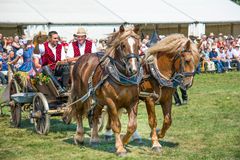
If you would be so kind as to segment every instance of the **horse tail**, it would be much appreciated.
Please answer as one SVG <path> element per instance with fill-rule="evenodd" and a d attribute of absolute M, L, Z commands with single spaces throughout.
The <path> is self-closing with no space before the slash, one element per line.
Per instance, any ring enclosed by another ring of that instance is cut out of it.
<path fill-rule="evenodd" d="M 75 106 L 74 106 L 75 104 L 69 105 L 75 101 L 76 97 L 74 94 L 73 89 L 73 85 L 72 85 L 70 94 L 68 98 L 68 101 L 66 109 L 65 109 L 63 114 L 62 119 L 66 124 L 70 124 L 74 115 L 73 114 L 73 108 L 75 108 Z"/>

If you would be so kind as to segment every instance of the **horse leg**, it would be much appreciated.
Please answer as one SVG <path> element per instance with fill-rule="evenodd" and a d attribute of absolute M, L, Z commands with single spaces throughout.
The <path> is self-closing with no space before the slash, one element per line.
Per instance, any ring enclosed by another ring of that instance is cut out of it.
<path fill-rule="evenodd" d="M 112 121 L 111 126 L 113 131 L 115 135 L 115 142 L 116 154 L 119 156 L 124 156 L 127 152 L 123 145 L 120 134 L 121 132 L 121 124 L 119 118 L 117 117 L 117 113 L 115 116 L 114 114 L 110 116 Z"/>
<path fill-rule="evenodd" d="M 99 115 L 101 115 L 102 111 L 102 106 L 96 105 L 98 106 L 95 106 L 93 114 L 93 119 L 91 136 L 90 143 L 92 145 L 98 145 L 99 141 L 98 129 L 99 119 Z"/>
<path fill-rule="evenodd" d="M 119 156 L 124 156 L 126 153 L 127 152 L 123 145 L 120 135 L 121 131 L 121 125 L 118 115 L 117 107 L 116 106 L 112 100 L 108 98 L 107 100 L 108 104 L 108 110 L 109 116 L 111 120 L 111 127 L 113 131 L 115 134 L 115 142 L 116 154 Z"/>
<path fill-rule="evenodd" d="M 84 142 L 84 132 L 83 123 L 82 114 L 81 116 L 80 114 L 76 116 L 77 128 L 76 133 L 74 137 L 74 140 L 75 144 L 80 144 L 81 146 Z"/>
<path fill-rule="evenodd" d="M 111 120 L 109 116 L 109 114 L 107 114 L 108 117 L 106 126 L 106 130 L 104 134 L 105 141 L 111 141 L 113 139 L 113 135 L 111 125 Z"/>
<path fill-rule="evenodd" d="M 164 117 L 163 122 L 162 128 L 158 133 L 158 138 L 162 138 L 164 137 L 166 132 L 171 125 L 172 121 L 171 116 L 172 100 L 172 94 L 168 96 L 165 97 L 168 97 L 167 100 L 166 99 L 164 103 L 161 103 L 163 114 L 163 119 Z"/>
<path fill-rule="evenodd" d="M 105 130 L 104 137 L 105 141 L 111 141 L 113 139 L 113 135 L 111 127 L 111 119 L 110 119 L 108 114 L 107 113 L 108 119 L 106 120 L 108 120 L 105 127 L 106 131 Z M 142 144 L 142 139 L 137 130 L 133 133 L 132 138 L 132 140 L 139 144 Z M 118 115 L 121 116 L 121 113 L 118 112 Z"/>
<path fill-rule="evenodd" d="M 106 141 L 111 141 L 113 139 L 113 135 L 111 125 L 111 120 L 108 113 L 107 112 L 108 120 L 106 126 L 106 130 L 104 134 L 104 137 Z M 120 109 L 119 111 L 118 109 L 118 113 L 119 119 L 121 117 L 123 110 L 124 109 Z M 108 111 L 107 110 L 107 108 L 104 108 L 105 111 L 104 112 Z"/>
<path fill-rule="evenodd" d="M 128 143 L 131 137 L 136 130 L 137 126 L 137 112 L 138 102 L 135 103 L 133 107 L 127 109 L 129 122 L 128 123 L 127 132 L 124 136 L 122 140 L 124 145 Z"/>
<path fill-rule="evenodd" d="M 148 119 L 149 125 L 151 129 L 151 134 L 152 146 L 152 150 L 156 152 L 160 152 L 161 151 L 161 147 L 162 147 L 159 142 L 158 139 L 156 130 L 157 124 L 157 122 L 155 110 L 155 104 L 153 99 L 151 98 L 146 98 L 145 103 L 146 103 L 146 107 L 148 115 Z"/>

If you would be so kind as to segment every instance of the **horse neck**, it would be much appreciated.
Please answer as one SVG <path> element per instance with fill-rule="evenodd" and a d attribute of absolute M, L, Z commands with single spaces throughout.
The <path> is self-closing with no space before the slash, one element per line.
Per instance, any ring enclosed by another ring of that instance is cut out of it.
<path fill-rule="evenodd" d="M 169 56 L 165 54 L 163 55 L 159 54 L 157 57 L 156 63 L 157 61 L 157 66 L 162 75 L 163 75 L 168 78 L 171 78 L 175 71 L 174 68 L 174 64 L 173 66 L 174 62 L 173 57 L 169 57 Z"/>

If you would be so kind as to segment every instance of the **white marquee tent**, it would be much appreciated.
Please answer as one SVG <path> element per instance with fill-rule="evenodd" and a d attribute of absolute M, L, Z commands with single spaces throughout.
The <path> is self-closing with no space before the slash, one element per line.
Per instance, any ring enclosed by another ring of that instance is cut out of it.
<path fill-rule="evenodd" d="M 33 34 L 40 30 L 57 30 L 58 32 L 62 32 L 63 36 L 70 37 L 76 30 L 79 25 L 86 26 L 90 36 L 91 34 L 94 38 L 107 33 L 112 32 L 113 28 L 125 22 L 132 24 L 191 24 L 195 23 L 196 24 L 201 23 L 200 27 L 197 25 L 192 25 L 194 28 L 189 27 L 192 32 L 199 29 L 203 31 L 205 30 L 201 28 L 202 24 L 215 23 L 240 23 L 240 6 L 229 0 L 149 0 L 145 1 L 133 0 L 123 0 L 119 1 L 109 0 L 48 0 L 0 0 L 0 25 L 24 26 L 26 34 Z"/>

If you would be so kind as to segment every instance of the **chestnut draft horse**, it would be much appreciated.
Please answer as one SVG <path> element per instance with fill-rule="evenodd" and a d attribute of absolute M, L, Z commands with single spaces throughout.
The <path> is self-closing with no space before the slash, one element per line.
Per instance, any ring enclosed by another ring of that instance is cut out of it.
<path fill-rule="evenodd" d="M 74 66 L 72 74 L 73 77 L 72 88 L 69 102 L 70 104 L 68 113 L 65 113 L 65 117 L 72 116 L 76 119 L 77 125 L 76 135 L 74 137 L 74 142 L 77 144 L 83 144 L 84 138 L 83 117 L 86 116 L 93 106 L 96 114 L 93 113 L 93 123 L 90 143 L 95 144 L 99 142 L 98 131 L 98 116 L 105 104 L 108 108 L 108 113 L 111 120 L 111 127 L 115 134 L 115 146 L 117 155 L 121 156 L 126 154 L 126 149 L 124 148 L 124 144 L 128 143 L 129 139 L 136 129 L 137 125 L 137 109 L 139 98 L 138 99 L 139 91 L 139 84 L 142 78 L 143 71 L 140 65 L 138 52 L 140 44 L 140 38 L 137 34 L 139 28 L 125 28 L 121 25 L 119 31 L 111 34 L 109 38 L 108 47 L 104 55 L 97 53 L 87 54 L 80 57 Z M 118 109 L 124 108 L 127 110 L 129 119 L 127 132 L 122 139 L 120 138 L 121 124 L 118 115 Z M 86 96 L 86 100 L 78 101 L 80 99 Z"/>
<path fill-rule="evenodd" d="M 167 130 L 170 126 L 172 122 L 171 114 L 172 102 L 172 97 L 178 85 L 183 88 L 186 89 L 190 88 L 193 84 L 194 74 L 199 61 L 199 54 L 197 46 L 190 40 L 181 34 L 173 34 L 168 36 L 147 50 L 146 58 L 146 62 L 144 66 L 144 77 L 141 84 L 140 88 L 141 92 L 140 97 L 145 102 L 148 115 L 148 120 L 151 131 L 152 149 L 157 152 L 161 150 L 161 146 L 158 140 L 159 139 L 164 137 Z M 156 131 L 157 124 L 157 120 L 155 110 L 155 104 L 160 104 L 162 108 L 163 116 L 163 125 L 160 131 Z"/>
<path fill-rule="evenodd" d="M 198 47 L 194 44 L 182 34 L 173 34 L 168 36 L 147 50 L 147 54 L 144 56 L 146 57 L 143 66 L 144 72 L 144 76 L 142 81 L 140 85 L 140 99 L 144 101 L 146 105 L 148 116 L 149 125 L 151 129 L 152 149 L 157 152 L 161 151 L 161 146 L 157 139 L 164 137 L 167 130 L 170 126 L 172 121 L 171 115 L 172 101 L 172 96 L 175 91 L 177 86 L 187 89 L 191 87 L 193 83 L 194 73 L 196 67 L 199 61 Z M 156 131 L 157 124 L 157 120 L 155 112 L 155 104 L 159 104 L 162 106 L 163 116 L 164 117 L 162 129 L 160 131 Z M 107 137 L 111 135 L 111 130 L 108 120 L 106 128 Z"/>

